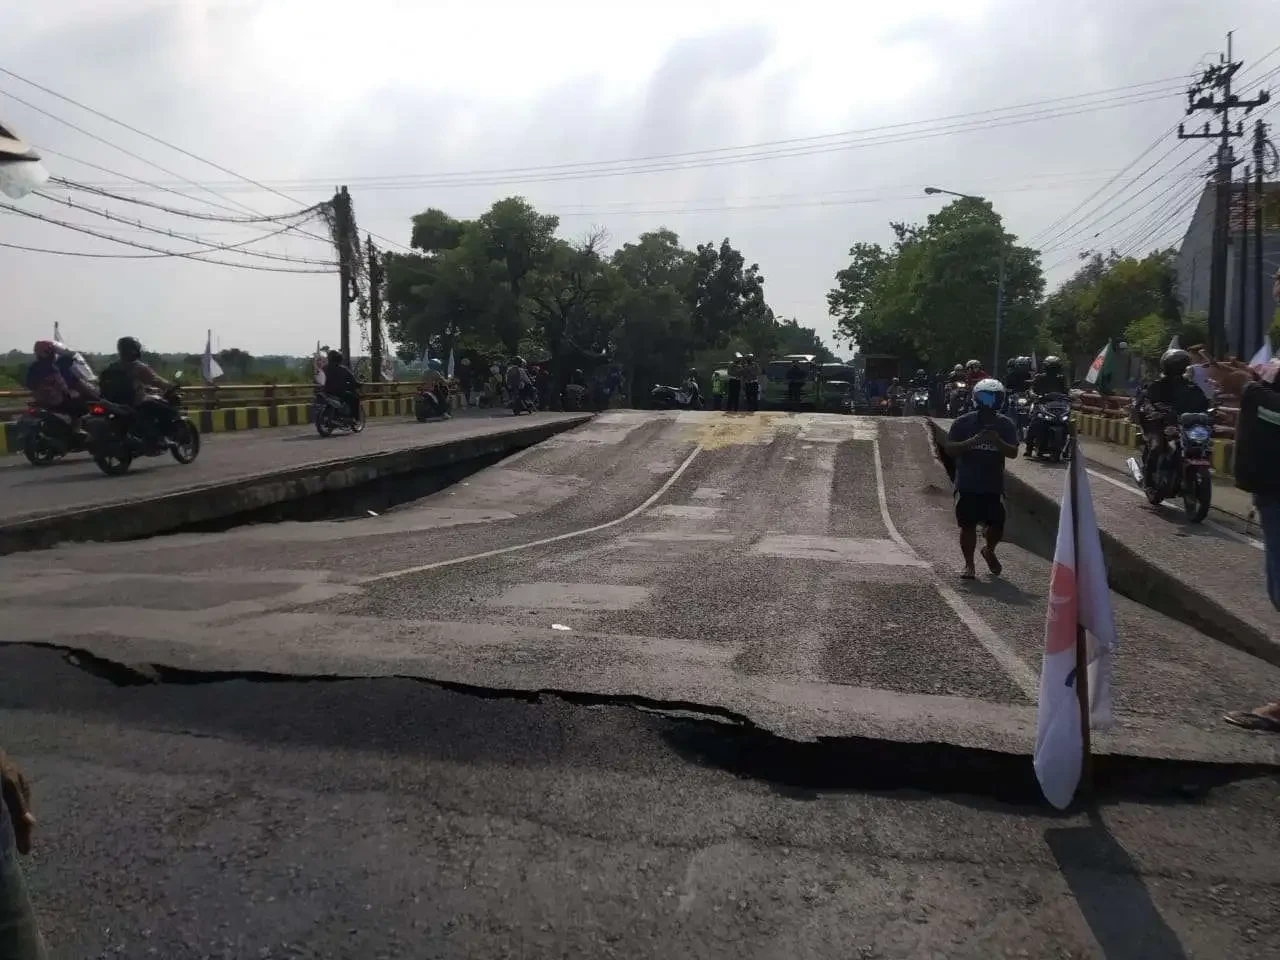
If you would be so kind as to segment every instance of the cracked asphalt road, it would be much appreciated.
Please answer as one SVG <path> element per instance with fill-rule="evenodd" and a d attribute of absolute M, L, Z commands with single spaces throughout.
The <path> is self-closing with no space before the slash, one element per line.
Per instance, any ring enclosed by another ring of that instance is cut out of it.
<path fill-rule="evenodd" d="M 1274 695 L 1280 671 L 1115 596 L 1124 646 L 1116 665 L 1117 730 L 1101 739 L 1097 809 L 1053 816 L 1035 801 L 1029 757 L 1048 564 L 1032 540 L 1007 545 L 1003 579 L 958 583 L 950 495 L 920 423 L 836 416 L 612 413 L 377 519 L 267 525 L 109 545 L 76 545 L 0 559 L 0 739 L 35 777 L 43 828 L 31 882 L 55 957 L 702 956 L 712 957 L 1275 956 L 1280 885 L 1276 741 L 1226 728 L 1220 712 Z"/>

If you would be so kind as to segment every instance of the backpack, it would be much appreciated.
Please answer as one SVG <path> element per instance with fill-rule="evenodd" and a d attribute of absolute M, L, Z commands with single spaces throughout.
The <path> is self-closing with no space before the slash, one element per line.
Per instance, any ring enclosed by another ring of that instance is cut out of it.
<path fill-rule="evenodd" d="M 135 391 L 132 377 L 119 360 L 111 364 L 103 370 L 99 377 L 99 390 L 103 398 L 112 403 L 127 405 L 132 405 L 135 401 Z"/>
<path fill-rule="evenodd" d="M 1244 387 L 1237 422 L 1235 448 L 1235 479 L 1237 487 L 1248 492 L 1266 495 L 1280 495 L 1280 393 L 1259 382 L 1251 382 Z"/>

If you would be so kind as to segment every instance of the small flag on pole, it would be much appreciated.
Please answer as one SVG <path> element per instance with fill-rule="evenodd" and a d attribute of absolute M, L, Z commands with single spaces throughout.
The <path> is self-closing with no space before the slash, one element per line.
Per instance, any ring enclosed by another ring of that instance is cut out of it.
<path fill-rule="evenodd" d="M 53 339 L 55 343 L 61 343 L 62 341 L 59 321 L 54 320 Z"/>
<path fill-rule="evenodd" d="M 313 361 L 314 377 L 316 384 L 323 387 L 325 383 L 324 366 L 324 357 L 322 353 L 320 342 L 318 340 Z"/>
<path fill-rule="evenodd" d="M 446 376 L 450 378 L 454 377 L 455 365 L 455 358 L 453 349 L 451 348 L 448 358 L 446 370 Z"/>
<path fill-rule="evenodd" d="M 1065 480 L 1050 584 L 1038 708 L 1034 768 L 1045 797 L 1059 810 L 1068 807 L 1077 789 L 1088 753 L 1090 725 L 1104 730 L 1111 725 L 1111 657 L 1117 642 L 1107 578 L 1083 456 L 1072 456 Z"/>
<path fill-rule="evenodd" d="M 201 363 L 201 370 L 204 381 L 211 383 L 223 375 L 223 371 L 213 355 L 211 329 L 207 333 L 206 348 Z"/>
<path fill-rule="evenodd" d="M 1085 378 L 1086 382 L 1101 388 L 1109 385 L 1113 363 L 1113 348 L 1109 341 L 1098 353 L 1090 365 Z"/>

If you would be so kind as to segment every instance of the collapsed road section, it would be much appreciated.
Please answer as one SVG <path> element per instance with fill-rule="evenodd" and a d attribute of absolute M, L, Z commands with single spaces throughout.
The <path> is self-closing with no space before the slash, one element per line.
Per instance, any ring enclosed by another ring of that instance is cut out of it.
<path fill-rule="evenodd" d="M 411 423 L 388 424 L 360 435 L 322 440 L 312 432 L 211 442 L 201 460 L 186 468 L 163 461 L 118 478 L 103 477 L 90 461 L 70 462 L 41 470 L 16 465 L 0 471 L 0 555 L 41 548 L 67 541 L 121 541 L 217 523 L 228 525 L 236 518 L 259 519 L 273 507 L 310 498 L 336 495 L 381 482 L 418 478 L 408 486 L 423 489 L 421 480 L 439 474 L 445 482 L 587 422 L 590 416 L 543 414 L 519 421 L 508 416 L 466 418 L 423 426 Z M 383 502 L 395 502 L 395 495 L 383 495 Z"/>

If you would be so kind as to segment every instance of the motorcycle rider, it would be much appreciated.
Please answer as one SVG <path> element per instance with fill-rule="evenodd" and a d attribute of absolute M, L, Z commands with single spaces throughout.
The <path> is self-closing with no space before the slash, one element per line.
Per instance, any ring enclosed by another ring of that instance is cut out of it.
<path fill-rule="evenodd" d="M 117 360 L 104 369 L 99 380 L 101 395 L 110 402 L 132 407 L 141 432 L 149 434 L 152 439 L 159 440 L 166 437 L 177 419 L 176 412 L 158 395 L 169 389 L 170 384 L 142 360 L 142 347 L 140 341 L 129 335 L 117 340 Z"/>
<path fill-rule="evenodd" d="M 1049 395 L 1067 395 L 1068 391 L 1061 359 L 1053 354 L 1045 358 L 1040 371 L 1031 380 L 1031 391 L 1038 400 Z"/>
<path fill-rule="evenodd" d="M 791 406 L 798 409 L 800 405 L 806 373 L 798 359 L 793 359 L 786 373 L 786 377 L 788 393 L 788 401 Z"/>
<path fill-rule="evenodd" d="M 759 406 L 760 384 L 761 369 L 755 358 L 754 354 L 748 353 L 744 359 L 741 368 L 741 375 L 745 401 L 749 412 L 756 412 Z"/>
<path fill-rule="evenodd" d="M 1171 412 L 1174 418 L 1184 413 L 1207 413 L 1209 409 L 1208 398 L 1200 388 L 1187 379 L 1186 372 L 1191 364 L 1190 354 L 1179 347 L 1165 351 L 1161 358 L 1161 377 L 1143 388 L 1136 407 L 1144 445 L 1144 477 L 1149 485 L 1154 481 L 1160 458 L 1167 448 L 1164 430 Z"/>
<path fill-rule="evenodd" d="M 985 545 L 981 552 L 991 572 L 999 576 L 1002 568 L 995 551 L 1002 538 L 1006 514 L 1003 500 L 1005 459 L 1017 457 L 1018 439 L 1014 422 L 998 412 L 1003 402 L 1004 387 L 998 380 L 987 378 L 976 383 L 973 393 L 976 409 L 956 419 L 951 426 L 943 450 L 955 460 L 954 484 L 956 497 L 955 513 L 960 530 L 960 545 L 965 564 L 962 579 L 975 578 L 974 555 L 977 542 L 977 526 L 985 527 Z"/>
<path fill-rule="evenodd" d="M 979 360 L 971 358 L 964 366 L 964 377 L 968 385 L 972 389 L 980 380 L 989 379 Z"/>
<path fill-rule="evenodd" d="M 521 357 L 515 357 L 507 370 L 506 381 L 510 402 L 514 405 L 518 400 L 529 399 L 534 395 L 531 407 L 536 407 L 536 388 L 529 374 L 525 360 Z"/>
<path fill-rule="evenodd" d="M 324 375 L 324 383 L 323 392 L 327 395 L 339 399 L 343 404 L 346 416 L 353 420 L 358 419 L 360 408 L 359 383 L 351 370 L 345 363 L 342 353 L 336 350 L 330 350 L 327 355 L 327 361 L 323 369 Z"/>
<path fill-rule="evenodd" d="M 739 354 L 729 361 L 727 371 L 726 412 L 738 412 L 740 408 L 740 402 L 744 362 L 744 358 Z"/>
<path fill-rule="evenodd" d="M 910 382 L 910 388 L 914 391 L 920 389 L 924 389 L 928 390 L 930 386 L 930 381 L 924 369 L 917 369 Z"/>
<path fill-rule="evenodd" d="M 76 354 L 68 350 L 59 351 L 58 344 L 49 340 L 35 341 L 33 352 L 36 360 L 27 368 L 25 385 L 32 395 L 33 401 L 40 407 L 74 418 L 82 416 L 86 409 L 86 401 L 97 396 L 97 391 L 74 372 Z"/>
<path fill-rule="evenodd" d="M 1029 357 L 1021 356 L 1009 359 L 1007 363 L 1007 370 L 1005 380 L 1006 393 L 1010 395 L 1026 392 L 1032 380 L 1031 362 Z"/>
<path fill-rule="evenodd" d="M 451 417 L 448 407 L 449 388 L 443 365 L 438 358 L 430 358 L 423 376 L 423 389 L 429 392 L 436 402 L 439 416 L 446 419 Z"/>
<path fill-rule="evenodd" d="M 691 368 L 687 371 L 687 375 L 681 387 L 689 395 L 689 405 L 691 409 L 701 409 L 702 403 L 702 399 L 696 368 Z"/>

